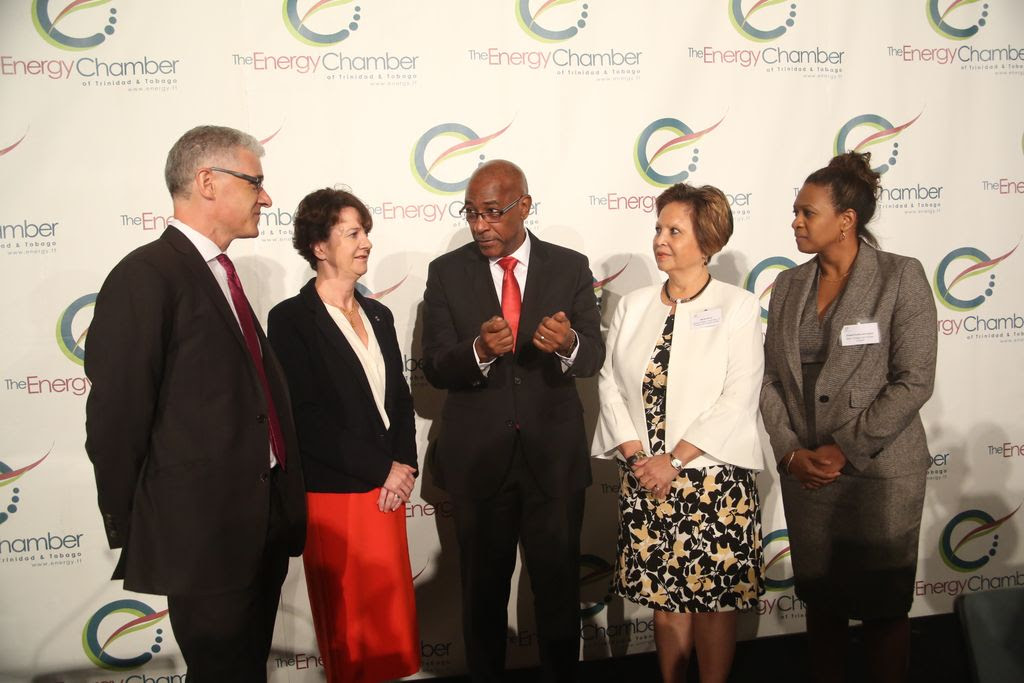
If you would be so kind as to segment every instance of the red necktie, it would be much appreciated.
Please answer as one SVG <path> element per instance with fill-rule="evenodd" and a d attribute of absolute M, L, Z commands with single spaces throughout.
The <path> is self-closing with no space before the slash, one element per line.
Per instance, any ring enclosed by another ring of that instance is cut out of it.
<path fill-rule="evenodd" d="M 498 264 L 503 268 L 502 293 L 501 305 L 503 318 L 507 321 L 513 333 L 514 343 L 517 337 L 521 308 L 521 291 L 517 280 L 513 271 L 518 262 L 513 256 L 506 256 L 499 260 Z"/>
<path fill-rule="evenodd" d="M 284 442 L 279 421 L 267 380 L 262 355 L 251 309 L 234 266 L 226 254 L 220 254 L 216 258 L 226 271 L 230 293 L 239 321 L 247 347 L 258 373 L 266 399 L 269 422 L 270 444 L 275 457 L 284 469 L 286 456 Z"/>

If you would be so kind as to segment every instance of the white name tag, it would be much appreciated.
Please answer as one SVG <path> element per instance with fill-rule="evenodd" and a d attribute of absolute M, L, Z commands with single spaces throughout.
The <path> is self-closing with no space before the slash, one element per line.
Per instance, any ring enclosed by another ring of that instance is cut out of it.
<path fill-rule="evenodd" d="M 696 329 L 717 327 L 722 321 L 722 308 L 714 308 L 696 312 L 691 314 L 691 327 Z"/>
<path fill-rule="evenodd" d="M 872 344 L 880 343 L 880 336 L 879 327 L 877 322 L 866 322 L 864 323 L 846 325 L 842 328 L 841 335 L 841 342 L 842 346 L 850 346 Z"/>

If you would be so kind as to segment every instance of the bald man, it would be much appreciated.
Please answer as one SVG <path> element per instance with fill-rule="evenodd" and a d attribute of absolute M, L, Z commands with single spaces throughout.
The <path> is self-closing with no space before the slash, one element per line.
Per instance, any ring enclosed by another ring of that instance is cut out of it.
<path fill-rule="evenodd" d="M 448 392 L 430 464 L 436 483 L 452 497 L 460 554 L 464 633 L 469 671 L 474 681 L 500 681 L 504 672 L 510 583 L 520 541 L 533 592 L 543 681 L 575 681 L 579 652 L 579 543 L 585 488 L 592 482 L 581 406 L 574 379 L 598 373 L 605 354 L 591 272 L 585 255 L 542 241 L 527 231 L 524 223 L 533 205 L 524 173 L 512 162 L 497 160 L 482 164 L 468 181 L 463 212 L 474 240 L 430 263 L 424 301 L 423 345 L 427 380 Z"/>

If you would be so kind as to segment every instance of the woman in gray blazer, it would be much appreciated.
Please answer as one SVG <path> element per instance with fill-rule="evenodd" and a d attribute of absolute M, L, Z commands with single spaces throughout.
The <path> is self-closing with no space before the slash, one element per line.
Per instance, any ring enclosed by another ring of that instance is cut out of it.
<path fill-rule="evenodd" d="M 925 273 L 918 260 L 881 251 L 866 225 L 874 214 L 880 178 L 870 167 L 870 155 L 850 152 L 833 158 L 828 166 L 809 175 L 795 200 L 792 226 L 798 250 L 816 257 L 777 276 L 772 295 L 765 346 L 765 374 L 759 405 L 779 469 L 797 594 L 806 604 L 812 676 L 815 680 L 841 680 L 848 619 L 862 620 L 871 680 L 902 680 L 906 677 L 909 648 L 909 619 L 929 452 L 919 410 L 932 394 L 936 355 L 936 309 Z"/>

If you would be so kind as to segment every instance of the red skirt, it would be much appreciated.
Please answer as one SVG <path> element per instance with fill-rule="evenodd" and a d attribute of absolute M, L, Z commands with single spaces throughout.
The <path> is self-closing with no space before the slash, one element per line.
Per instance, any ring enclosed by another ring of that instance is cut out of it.
<path fill-rule="evenodd" d="M 303 559 L 316 636 L 329 683 L 366 683 L 399 678 L 418 672 L 420 665 L 420 645 L 406 530 L 404 505 L 394 512 L 383 513 L 376 507 L 380 489 L 360 494 L 307 493 L 308 519 L 307 539 Z"/>

